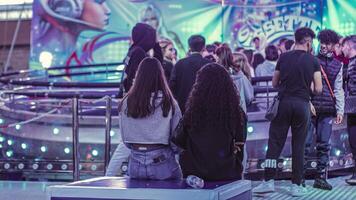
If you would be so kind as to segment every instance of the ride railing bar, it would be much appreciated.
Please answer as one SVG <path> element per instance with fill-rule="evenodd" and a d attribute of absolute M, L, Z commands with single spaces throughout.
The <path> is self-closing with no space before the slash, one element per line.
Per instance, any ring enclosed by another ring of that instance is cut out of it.
<path fill-rule="evenodd" d="M 71 98 L 74 96 L 91 99 L 106 96 L 105 92 L 113 92 L 115 96 L 117 91 L 95 91 L 95 94 L 86 94 L 85 91 L 69 91 L 71 92 L 65 91 L 66 92 L 61 91 L 59 92 L 55 90 L 51 91 L 45 90 L 47 91 L 13 91 L 9 90 L 9 91 L 2 92 L 3 94 L 16 95 L 22 95 L 30 97 L 40 97 L 59 98 L 63 99 L 64 98 Z M 31 81 L 20 81 L 22 82 L 13 81 L 14 84 L 21 84 L 35 86 L 59 87 L 72 88 L 76 87 L 83 88 L 117 88 L 119 92 L 120 83 L 89 83 L 79 82 L 75 83 L 67 82 L 66 83 L 62 82 L 53 82 Z M 255 97 L 258 98 L 270 98 L 269 92 L 278 92 L 278 89 L 274 88 L 270 86 L 254 86 L 254 95 L 258 94 L 267 93 L 267 97 Z M 92 92 L 91 90 L 87 92 Z"/>
<path fill-rule="evenodd" d="M 73 171 L 73 179 L 74 181 L 78 181 L 80 178 L 80 171 L 79 164 L 80 160 L 79 143 L 79 104 L 78 97 L 74 97 L 72 101 L 72 137 L 73 137 L 72 141 L 73 141 L 72 145 L 73 151 L 73 166 L 74 164 Z"/>
<path fill-rule="evenodd" d="M 47 93 L 54 92 L 58 93 L 63 92 L 115 92 L 119 90 L 119 88 L 58 88 L 54 89 L 42 88 L 30 88 L 32 87 L 28 88 L 18 89 L 19 88 L 14 89 L 4 90 L 0 91 L 0 93 L 6 94 L 14 92 L 29 92 L 38 93 L 49 92 Z"/>
<path fill-rule="evenodd" d="M 2 82 L 4 84 L 9 84 L 21 86 L 33 86 L 52 87 L 66 87 L 70 88 L 71 87 L 100 88 L 113 87 L 115 88 L 120 86 L 120 83 L 118 82 L 109 82 L 105 83 L 105 82 L 98 83 L 92 82 L 93 83 L 87 82 L 59 82 L 39 81 L 30 81 L 26 80 L 22 81 L 14 80 L 1 80 L 0 78 L 0 82 Z"/>
<path fill-rule="evenodd" d="M 73 180 L 77 182 L 80 178 L 80 167 L 79 169 L 80 156 L 79 149 L 80 151 L 79 142 L 79 109 L 80 103 L 78 99 L 78 97 L 74 97 L 72 101 L 72 127 L 73 135 L 72 133 L 73 139 L 73 166 L 74 164 L 73 171 Z M 110 137 L 111 125 L 111 118 L 112 100 L 110 96 L 106 96 L 104 97 L 106 104 L 105 126 L 105 146 L 104 167 L 104 173 L 106 173 L 106 170 L 110 160 L 111 136 Z"/>
<path fill-rule="evenodd" d="M 125 64 L 122 62 L 117 62 L 113 63 L 101 63 L 95 64 L 79 65 L 63 66 L 57 66 L 51 67 L 45 70 L 50 71 L 55 70 L 72 69 L 76 69 L 81 68 L 79 69 L 85 68 L 102 67 L 106 67 L 122 65 Z"/>
<path fill-rule="evenodd" d="M 9 76 L 18 75 L 29 73 L 37 72 L 50 71 L 60 70 L 77 69 L 91 68 L 102 67 L 116 67 L 125 63 L 121 62 L 116 62 L 114 63 L 103 63 L 95 64 L 81 65 L 63 66 L 58 66 L 52 67 L 45 69 L 23 70 L 8 72 L 2 73 L 0 74 L 0 78 Z M 70 76 L 70 73 L 69 74 Z"/>
<path fill-rule="evenodd" d="M 92 99 L 96 99 L 101 98 L 107 95 L 117 98 L 122 98 L 122 95 L 119 95 L 120 91 L 110 94 L 103 92 L 93 93 L 89 94 L 81 93 L 58 93 L 52 92 L 54 93 L 44 92 L 39 93 L 37 92 L 10 92 L 4 93 L 13 96 L 20 95 L 35 98 L 42 98 L 40 97 L 52 98 L 65 99 L 77 97 L 77 98 Z"/>
<path fill-rule="evenodd" d="M 278 92 L 278 89 L 271 87 L 270 84 L 272 80 L 273 77 L 271 76 L 263 76 L 259 77 L 253 77 L 251 81 L 253 85 L 254 84 L 255 84 L 263 82 L 265 83 L 265 86 L 255 86 L 254 89 L 255 98 L 262 98 L 267 99 L 266 105 L 267 103 L 267 109 L 269 108 L 270 104 L 270 98 L 274 96 L 271 96 L 270 93 L 273 92 Z M 255 94 L 266 94 L 266 96 L 258 96 Z"/>
<path fill-rule="evenodd" d="M 107 83 L 97 83 L 77 82 L 59 82 L 39 81 L 31 81 L 23 80 L 25 81 L 11 80 L 1 80 L 0 78 L 0 82 L 6 83 L 10 83 L 14 85 L 38 86 L 49 87 L 82 87 L 99 88 L 112 87 L 116 88 L 120 86 L 120 83 L 115 82 L 115 83 L 111 82 Z M 272 87 L 260 86 L 255 86 L 255 93 L 275 92 L 278 90 L 273 88 Z M 272 77 L 257 77 L 252 79 L 252 83 L 262 82 L 266 82 L 271 81 Z M 114 72 L 123 72 L 120 70 L 118 70 Z"/>
<path fill-rule="evenodd" d="M 260 77 L 255 77 L 251 78 L 251 82 L 253 85 L 259 82 L 264 82 L 269 83 L 267 82 L 272 81 L 273 76 L 258 76 Z"/>
<path fill-rule="evenodd" d="M 112 123 L 112 101 L 111 97 L 107 96 L 106 97 L 106 105 L 105 124 L 105 147 L 104 166 L 104 172 L 106 175 L 107 168 L 109 164 L 110 159 L 111 143 L 111 135 L 110 135 Z"/>
<path fill-rule="evenodd" d="M 65 77 L 68 76 L 72 77 L 73 76 L 90 75 L 100 74 L 111 73 L 119 73 L 117 72 L 121 73 L 124 71 L 120 70 L 100 70 L 102 71 L 98 71 L 82 72 L 73 72 L 69 74 L 68 73 L 56 74 L 52 75 L 48 75 L 48 78 Z"/>

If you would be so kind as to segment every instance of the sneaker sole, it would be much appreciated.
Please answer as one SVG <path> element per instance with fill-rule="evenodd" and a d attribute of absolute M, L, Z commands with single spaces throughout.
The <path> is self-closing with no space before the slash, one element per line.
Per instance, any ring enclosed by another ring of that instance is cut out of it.
<path fill-rule="evenodd" d="M 302 194 L 298 195 L 294 194 L 291 194 L 292 197 L 301 197 L 306 195 L 307 194 Z"/>
<path fill-rule="evenodd" d="M 354 186 L 356 185 L 356 182 L 352 182 L 344 181 L 348 184 Z"/>
<path fill-rule="evenodd" d="M 325 188 L 313 185 L 313 188 L 315 188 L 323 190 L 331 191 L 333 189 L 331 188 Z"/>
<path fill-rule="evenodd" d="M 272 193 L 276 191 L 274 189 L 273 191 L 271 190 L 260 192 L 256 191 L 258 192 L 252 190 L 252 193 L 257 194 L 261 194 Z"/>

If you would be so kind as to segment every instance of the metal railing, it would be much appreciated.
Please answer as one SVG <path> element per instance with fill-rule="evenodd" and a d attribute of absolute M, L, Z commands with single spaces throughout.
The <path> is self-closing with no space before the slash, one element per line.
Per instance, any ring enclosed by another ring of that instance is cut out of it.
<path fill-rule="evenodd" d="M 3 85 L 3 89 L 7 89 L 1 91 L 1 97 L 9 103 L 9 106 L 13 106 L 17 103 L 18 97 L 24 96 L 28 97 L 27 102 L 22 98 L 19 104 L 26 105 L 32 105 L 33 102 L 36 106 L 43 104 L 45 106 L 54 108 L 55 112 L 49 111 L 53 114 L 63 108 L 68 109 L 71 107 L 72 124 L 73 174 L 73 180 L 76 181 L 80 179 L 80 151 L 79 136 L 81 109 L 81 103 L 99 103 L 99 105 L 95 105 L 94 109 L 102 108 L 100 101 L 105 101 L 105 134 L 104 173 L 110 161 L 111 135 L 110 137 L 112 122 L 112 98 L 120 98 L 120 89 L 122 89 L 120 82 L 101 82 L 97 83 L 87 82 L 65 82 L 51 81 L 52 78 L 56 78 L 64 76 L 77 76 L 101 74 L 116 73 L 123 73 L 123 70 L 111 69 L 109 67 L 116 67 L 123 63 L 112 63 L 110 64 L 102 64 L 78 66 L 60 67 L 55 67 L 45 70 L 45 75 L 46 80 L 31 80 L 31 76 L 23 80 L 16 79 L 16 77 L 25 76 L 32 73 L 37 74 L 44 71 L 44 70 L 26 70 L 15 72 L 4 73 L 0 75 L 0 81 Z M 48 71 L 63 70 L 98 68 L 106 68 L 102 70 L 76 71 L 74 70 L 69 73 L 49 74 Z M 33 121 L 26 120 L 26 121 L 10 125 L 29 123 Z M 39 113 L 36 119 L 47 114 L 47 110 L 46 113 Z M 63 106 L 61 102 L 69 100 L 69 104 Z M 14 91 L 14 86 L 18 87 Z M 44 97 L 47 100 L 43 101 Z M 56 101 L 49 101 L 53 99 Z M 70 101 L 72 105 L 70 106 Z"/>
<path fill-rule="evenodd" d="M 72 113 L 73 143 L 73 180 L 77 182 L 80 178 L 80 174 L 79 163 L 80 159 L 79 148 L 79 106 L 80 102 L 78 101 L 78 97 L 74 97 L 72 101 L 72 109 L 73 113 Z M 112 100 L 110 96 L 106 96 L 105 99 L 106 105 L 105 126 L 105 144 L 104 169 L 104 173 L 105 173 L 110 160 L 110 153 L 111 139 L 110 135 L 111 129 L 111 118 Z"/>
<path fill-rule="evenodd" d="M 34 71 L 28 70 L 29 71 L 5 73 L 0 75 L 0 80 L 3 84 L 19 86 L 46 87 L 50 89 L 43 89 L 39 88 L 20 90 L 9 90 L 0 92 L 3 94 L 11 96 L 12 101 L 16 101 L 14 96 L 26 96 L 31 98 L 35 97 L 30 101 L 34 101 L 38 98 L 54 99 L 59 102 L 65 100 L 71 100 L 72 105 L 68 104 L 66 108 L 71 107 L 72 123 L 72 141 L 73 155 L 72 159 L 73 165 L 73 180 L 77 182 L 80 178 L 80 158 L 81 156 L 79 152 L 80 147 L 79 140 L 80 119 L 81 114 L 80 110 L 81 102 L 86 101 L 105 101 L 105 138 L 104 169 L 104 174 L 105 172 L 110 160 L 111 142 L 111 138 L 110 134 L 112 126 L 112 104 L 113 98 L 121 98 L 123 94 L 119 91 L 122 89 L 120 82 L 110 83 L 66 82 L 45 81 L 29 80 L 21 80 L 7 79 L 7 77 L 18 75 L 22 73 L 28 73 Z M 267 105 L 269 105 L 270 92 L 278 92 L 275 88 L 268 86 L 268 82 L 272 81 L 272 77 L 258 77 L 252 79 L 252 83 L 266 82 L 266 86 L 255 86 L 254 89 L 255 94 L 267 93 L 267 97 L 255 97 L 258 98 L 267 98 Z M 54 70 L 73 69 L 78 66 L 73 66 L 71 67 L 55 67 L 47 70 Z M 96 72 L 80 72 L 76 73 L 72 73 L 69 75 L 77 76 L 90 74 Z M 67 75 L 68 74 L 61 74 L 59 75 L 48 75 L 49 78 Z M 105 73 L 112 70 L 106 69 L 108 70 L 99 71 L 99 73 Z M 114 63 L 109 66 L 116 66 L 123 63 Z M 88 89 L 90 88 L 102 88 L 102 90 L 93 89 L 96 91 Z M 92 65 L 83 66 L 91 69 Z M 112 72 L 122 72 L 124 71 L 116 70 Z M 72 88 L 70 89 L 59 89 L 61 88 Z M 93 67 L 103 66 L 101 65 L 97 65 Z M 24 100 L 22 103 L 26 103 Z"/>

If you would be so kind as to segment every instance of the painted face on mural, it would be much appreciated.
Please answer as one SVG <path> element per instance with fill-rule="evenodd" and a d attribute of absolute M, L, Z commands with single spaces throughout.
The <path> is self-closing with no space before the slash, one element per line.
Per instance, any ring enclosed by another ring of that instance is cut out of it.
<path fill-rule="evenodd" d="M 104 29 L 109 23 L 109 17 L 111 13 L 111 11 L 107 5 L 106 0 L 85 0 L 84 3 L 83 8 L 83 12 L 81 17 L 83 21 L 85 21 L 100 29 Z"/>
<path fill-rule="evenodd" d="M 159 21 L 158 17 L 154 11 L 155 10 L 153 10 L 149 8 L 144 11 L 144 14 L 141 20 L 142 20 L 142 22 L 147 24 L 151 26 L 155 29 L 157 30 L 159 26 Z"/>

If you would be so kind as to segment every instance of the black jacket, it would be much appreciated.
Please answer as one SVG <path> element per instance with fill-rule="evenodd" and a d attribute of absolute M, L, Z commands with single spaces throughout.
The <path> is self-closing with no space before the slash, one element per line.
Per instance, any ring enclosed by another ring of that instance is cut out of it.
<path fill-rule="evenodd" d="M 350 95 L 355 96 L 356 96 L 356 56 L 352 58 L 351 57 L 348 67 L 348 75 L 347 73 L 348 79 L 348 91 Z"/>
<path fill-rule="evenodd" d="M 167 82 L 169 82 L 173 67 L 174 67 L 173 63 L 171 61 L 164 59 L 162 63 L 162 65 L 164 72 Z"/>
<path fill-rule="evenodd" d="M 191 175 L 195 175 L 207 181 L 213 181 L 236 180 L 241 179 L 243 168 L 242 162 L 243 158 L 243 145 L 240 146 L 241 151 L 238 151 L 235 155 L 233 152 L 233 140 L 245 143 L 246 139 L 246 123 L 244 123 L 243 132 L 237 132 L 235 138 L 232 132 L 223 127 L 219 127 L 209 124 L 202 124 L 198 131 L 191 131 L 187 125 L 183 124 L 183 119 L 172 137 L 172 142 L 184 150 L 180 155 L 180 163 L 184 177 Z M 246 116 L 243 120 L 247 121 Z"/>
<path fill-rule="evenodd" d="M 133 43 L 130 48 L 125 58 L 124 62 L 126 66 L 125 71 L 126 77 L 123 83 L 126 92 L 128 92 L 131 87 L 136 74 L 136 72 L 141 61 L 146 57 L 148 57 L 147 53 L 150 49 L 154 49 L 154 57 L 158 59 L 161 63 L 163 60 L 163 55 L 160 47 L 158 43 L 156 43 L 156 30 L 150 26 L 146 24 L 141 23 L 137 23 L 132 31 L 132 37 Z"/>
<path fill-rule="evenodd" d="M 317 113 L 319 114 L 323 113 L 324 114 L 336 115 L 336 108 L 335 104 L 336 100 L 332 97 L 330 90 L 327 84 L 326 80 L 322 74 L 322 85 L 323 83 L 322 93 L 319 95 L 313 95 L 311 99 L 312 102 L 315 108 Z M 342 63 L 339 61 L 332 57 L 327 57 L 320 54 L 317 57 L 317 58 L 320 64 L 324 70 L 326 74 L 332 90 L 334 93 L 334 87 L 335 81 L 342 67 Z"/>
<path fill-rule="evenodd" d="M 193 53 L 193 54 L 185 58 L 178 61 L 174 67 L 172 73 L 171 72 L 170 82 L 169 84 L 174 96 L 178 102 L 180 108 L 183 114 L 185 109 L 185 105 L 191 91 L 192 87 L 195 82 L 196 76 L 197 71 L 206 64 L 212 62 L 204 58 L 199 54 L 197 53 Z"/>

